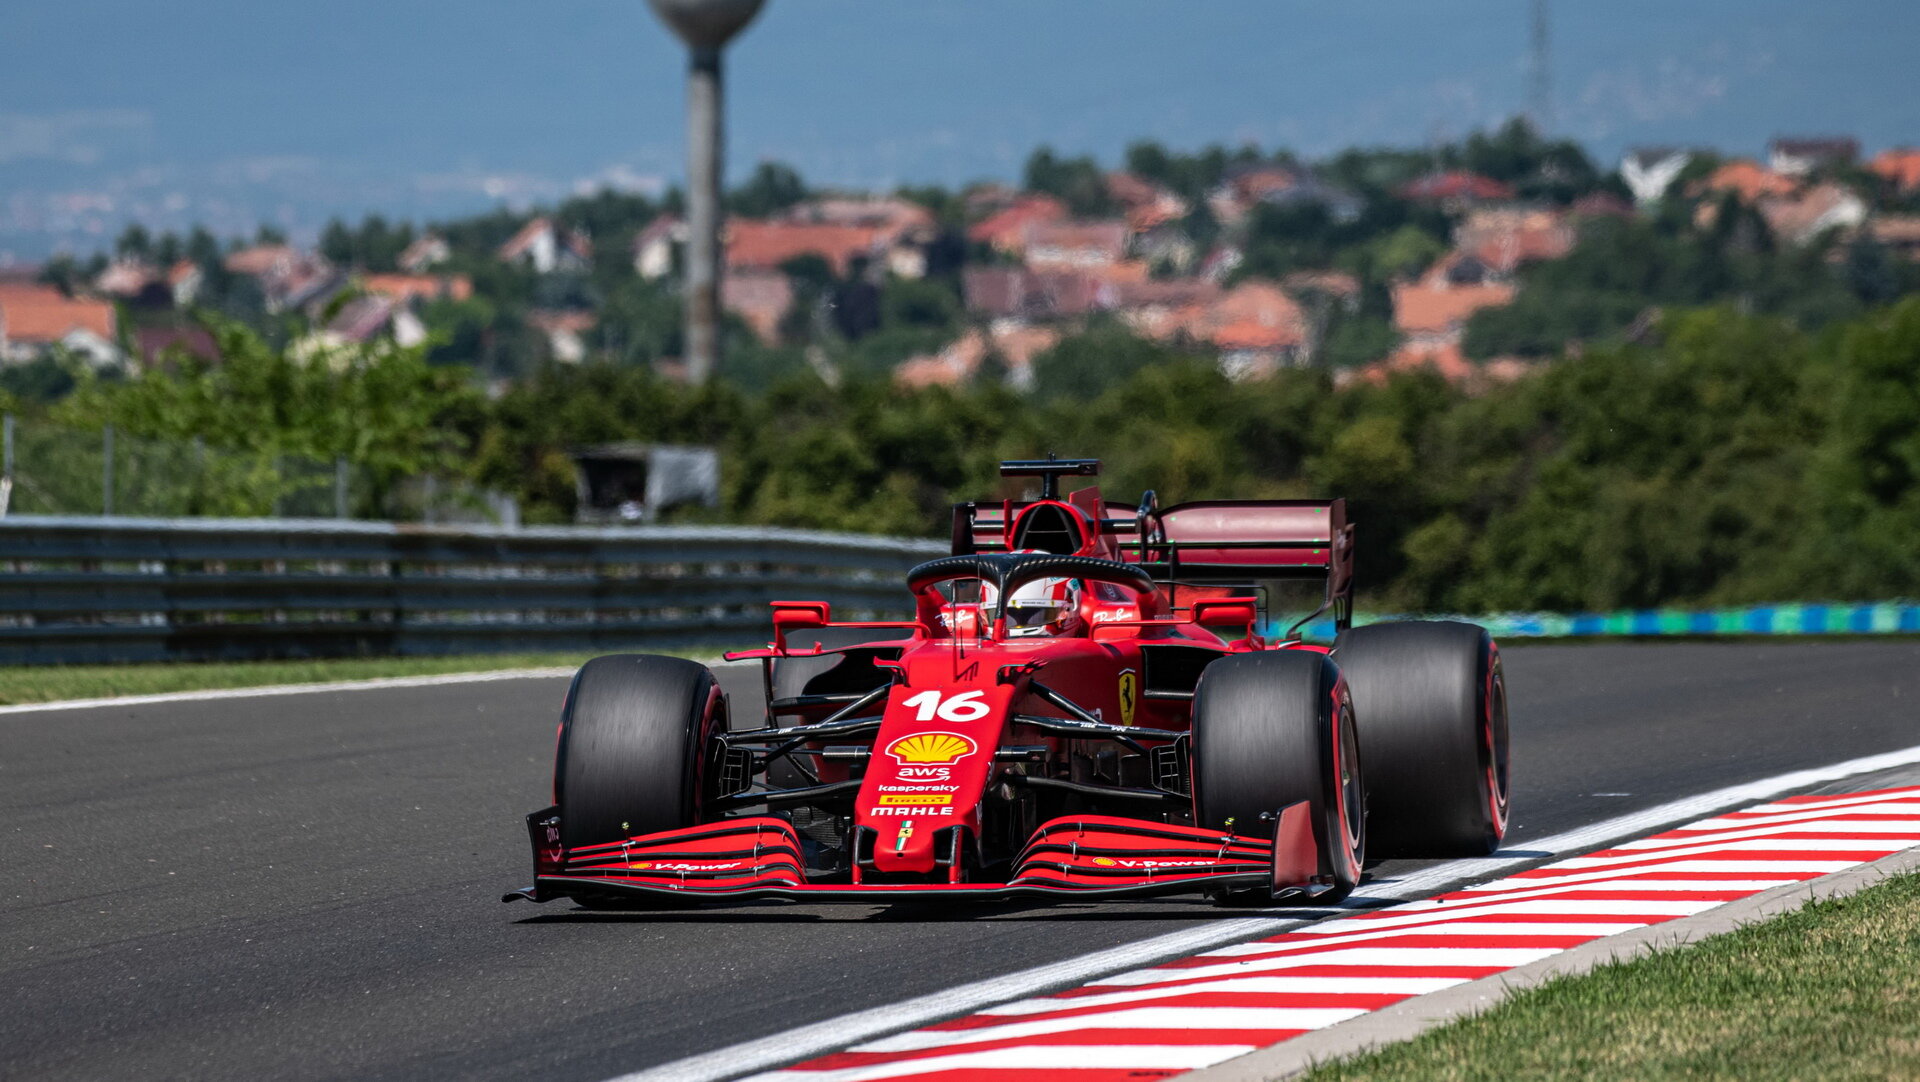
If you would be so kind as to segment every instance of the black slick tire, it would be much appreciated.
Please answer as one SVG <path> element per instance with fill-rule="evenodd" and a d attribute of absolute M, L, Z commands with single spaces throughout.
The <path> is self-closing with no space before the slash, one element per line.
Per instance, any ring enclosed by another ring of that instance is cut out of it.
<path fill-rule="evenodd" d="M 1273 825 L 1262 820 L 1293 804 L 1307 801 L 1321 856 L 1321 877 L 1331 888 L 1315 900 L 1327 904 L 1344 898 L 1358 883 L 1367 845 L 1365 794 L 1353 712 L 1347 701 L 1338 670 L 1323 653 L 1284 650 L 1236 655 L 1213 661 L 1201 672 L 1193 702 L 1191 762 L 1196 826 L 1250 836 L 1270 835 Z M 1223 900 L 1233 904 L 1268 900 L 1265 889 L 1228 894 Z"/>
<path fill-rule="evenodd" d="M 716 678 L 706 667 L 686 659 L 625 653 L 592 659 L 577 672 L 566 698 L 556 755 L 555 794 L 560 811 L 562 844 L 570 849 L 696 824 L 708 765 L 703 760 L 713 730 L 725 724 L 725 709 Z"/>
<path fill-rule="evenodd" d="M 1499 847 L 1509 820 L 1508 718 L 1505 685 L 1497 648 L 1484 628 L 1462 622 L 1434 621 L 1377 624 L 1348 630 L 1338 637 L 1333 655 L 1350 689 L 1359 728 L 1361 756 L 1367 765 L 1372 853 L 1377 857 L 1449 857 L 1486 855 Z"/>

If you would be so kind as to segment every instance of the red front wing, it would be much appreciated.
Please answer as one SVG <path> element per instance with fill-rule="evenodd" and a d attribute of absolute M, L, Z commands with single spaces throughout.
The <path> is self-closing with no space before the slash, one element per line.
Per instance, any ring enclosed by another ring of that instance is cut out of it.
<path fill-rule="evenodd" d="M 1040 826 L 1021 851 L 1006 882 L 862 884 L 813 884 L 806 881 L 802 844 L 790 822 L 772 817 L 739 818 L 564 851 L 559 844 L 557 808 L 527 817 L 537 865 L 534 886 L 507 894 L 504 900 L 544 901 L 563 896 L 781 898 L 826 900 L 895 899 L 903 897 L 987 900 L 1027 895 L 1134 896 L 1193 892 L 1206 889 L 1268 889 L 1273 898 L 1310 898 L 1326 888 L 1313 880 L 1320 863 L 1305 803 L 1280 811 L 1273 841 L 1151 821 L 1088 815 L 1060 817 Z"/>

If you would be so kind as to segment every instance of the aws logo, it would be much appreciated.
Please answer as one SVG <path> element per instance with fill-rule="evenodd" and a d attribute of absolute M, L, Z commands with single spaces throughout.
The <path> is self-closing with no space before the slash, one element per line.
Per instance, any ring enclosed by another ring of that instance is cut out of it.
<path fill-rule="evenodd" d="M 925 732 L 897 739 L 885 751 L 904 766 L 950 766 L 976 753 L 979 747 L 971 738 L 948 732 Z"/>

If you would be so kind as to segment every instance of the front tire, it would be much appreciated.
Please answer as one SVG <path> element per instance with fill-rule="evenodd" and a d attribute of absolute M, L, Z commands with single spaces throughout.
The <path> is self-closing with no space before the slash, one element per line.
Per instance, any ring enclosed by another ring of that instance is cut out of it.
<path fill-rule="evenodd" d="M 1248 835 L 1264 830 L 1257 824 L 1296 802 L 1307 801 L 1321 856 L 1321 875 L 1332 887 L 1316 899 L 1328 903 L 1343 900 L 1358 884 L 1367 842 L 1362 759 L 1352 710 L 1338 669 L 1321 653 L 1305 651 L 1273 651 L 1230 656 L 1214 661 L 1203 670 L 1193 697 L 1192 776 L 1196 826 Z M 1229 902 L 1264 900 L 1265 891 L 1248 891 L 1226 896 Z"/>
<path fill-rule="evenodd" d="M 593 658 L 578 671 L 566 697 L 556 759 L 555 793 L 560 812 L 562 844 L 569 849 L 697 824 L 707 767 L 703 757 L 714 731 L 725 723 L 725 703 L 716 678 L 705 666 L 684 659 L 652 655 L 626 654 Z"/>
<path fill-rule="evenodd" d="M 1371 821 L 1375 856 L 1424 858 L 1487 855 L 1498 848 L 1509 823 L 1508 725 L 1506 691 L 1498 649 L 1484 628 L 1462 622 L 1436 621 L 1375 624 L 1341 633 L 1333 652 L 1350 688 L 1359 724 L 1360 750 L 1369 770 Z"/>

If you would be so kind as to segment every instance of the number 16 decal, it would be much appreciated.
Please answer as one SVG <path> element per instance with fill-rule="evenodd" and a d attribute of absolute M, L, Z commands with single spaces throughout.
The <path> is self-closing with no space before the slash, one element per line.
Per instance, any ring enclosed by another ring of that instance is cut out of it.
<path fill-rule="evenodd" d="M 928 690 L 905 699 L 901 705 L 917 709 L 916 720 L 927 723 L 936 719 L 953 722 L 968 722 L 978 720 L 991 712 L 991 706 L 978 700 L 986 693 L 980 690 L 961 692 L 945 698 L 939 690 Z"/>

